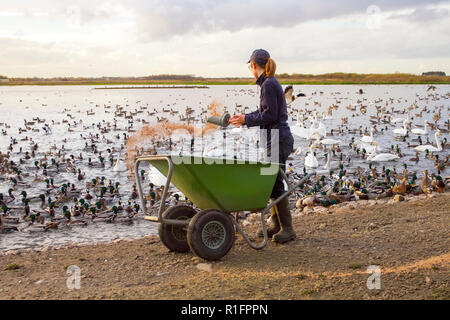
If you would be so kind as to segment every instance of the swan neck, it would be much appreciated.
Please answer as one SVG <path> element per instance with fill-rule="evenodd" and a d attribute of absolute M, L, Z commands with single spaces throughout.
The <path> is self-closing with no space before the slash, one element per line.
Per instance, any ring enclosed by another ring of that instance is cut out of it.
<path fill-rule="evenodd" d="M 437 146 L 437 150 L 440 151 L 442 151 L 442 147 L 438 138 L 438 136 L 439 135 L 435 134 L 435 138 Z"/>

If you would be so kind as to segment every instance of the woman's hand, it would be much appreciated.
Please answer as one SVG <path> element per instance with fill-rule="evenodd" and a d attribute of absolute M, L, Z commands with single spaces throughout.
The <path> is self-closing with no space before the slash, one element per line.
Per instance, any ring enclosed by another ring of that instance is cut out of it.
<path fill-rule="evenodd" d="M 241 115 L 234 115 L 230 118 L 229 123 L 234 125 L 237 126 L 243 126 L 241 125 L 245 124 L 245 115 L 243 114 Z"/>

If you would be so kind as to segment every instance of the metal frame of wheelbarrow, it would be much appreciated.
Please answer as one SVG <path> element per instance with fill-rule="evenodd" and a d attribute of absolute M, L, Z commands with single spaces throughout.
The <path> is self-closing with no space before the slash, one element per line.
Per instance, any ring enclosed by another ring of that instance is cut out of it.
<path fill-rule="evenodd" d="M 141 206 L 144 212 L 144 219 L 152 222 L 161 223 L 169 225 L 188 226 L 191 219 L 181 220 L 163 218 L 163 212 L 165 211 L 166 207 L 165 203 L 170 185 L 173 169 L 173 164 L 171 156 L 140 156 L 135 161 L 135 174 Z M 153 160 L 166 160 L 168 163 L 168 170 L 166 182 L 162 196 L 160 205 L 157 217 L 147 215 L 146 201 L 142 191 L 142 187 L 139 175 L 139 167 L 141 162 L 147 161 L 147 162 Z M 311 176 L 309 173 L 294 185 L 290 184 L 285 173 L 280 167 L 279 172 L 289 188 L 282 195 L 273 201 L 261 211 L 261 220 L 264 237 L 263 242 L 259 245 L 252 242 L 245 233 L 238 222 L 237 215 L 240 212 L 246 210 L 236 211 L 236 216 L 232 220 L 236 228 L 246 241 L 250 247 L 256 250 L 262 249 L 267 245 L 268 239 L 267 228 L 265 220 L 265 214 L 267 214 L 271 208 L 281 201 L 284 198 L 293 192 Z"/>

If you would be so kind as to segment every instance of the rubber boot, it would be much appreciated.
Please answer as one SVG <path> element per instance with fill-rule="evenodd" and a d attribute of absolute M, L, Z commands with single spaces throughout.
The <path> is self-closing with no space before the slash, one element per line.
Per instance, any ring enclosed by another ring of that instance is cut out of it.
<path fill-rule="evenodd" d="M 281 231 L 273 235 L 272 240 L 278 243 L 283 243 L 287 242 L 296 238 L 296 234 L 293 228 L 292 223 L 292 217 L 290 212 L 289 207 L 288 197 L 285 197 L 278 203 L 279 217 L 281 227 Z"/>
<path fill-rule="evenodd" d="M 268 226 L 267 231 L 269 240 L 272 236 L 280 231 L 280 224 L 278 214 L 278 209 L 277 205 L 275 205 L 270 209 L 271 217 L 271 226 Z M 257 233 L 259 237 L 263 238 L 264 236 L 263 230 L 264 229 L 260 228 Z M 269 201 L 273 202 L 273 198 Z"/>

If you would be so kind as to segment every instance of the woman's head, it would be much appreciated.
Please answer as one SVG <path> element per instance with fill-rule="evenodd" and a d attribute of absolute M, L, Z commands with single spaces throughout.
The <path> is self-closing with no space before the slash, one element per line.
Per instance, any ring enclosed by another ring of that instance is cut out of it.
<path fill-rule="evenodd" d="M 266 78 L 274 76 L 276 71 L 276 65 L 275 61 L 271 58 L 269 53 L 263 49 L 256 49 L 252 54 L 248 62 L 250 64 L 249 68 L 253 75 L 257 79 L 264 71 Z"/>

